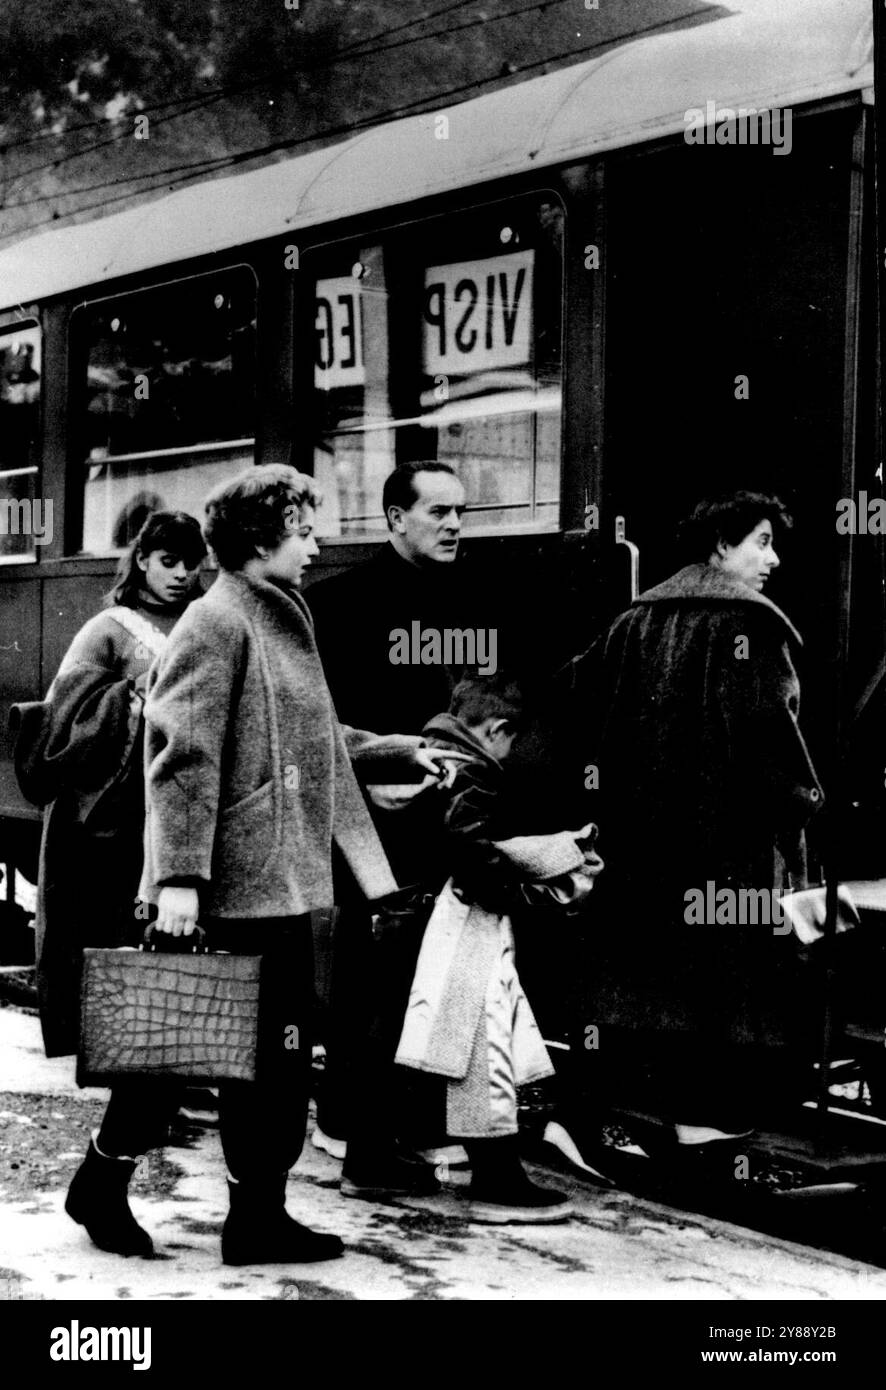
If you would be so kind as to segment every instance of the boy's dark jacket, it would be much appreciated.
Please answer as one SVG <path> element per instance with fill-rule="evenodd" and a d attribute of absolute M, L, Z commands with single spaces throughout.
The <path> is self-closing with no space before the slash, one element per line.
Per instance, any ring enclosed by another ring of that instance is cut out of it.
<path fill-rule="evenodd" d="M 515 821 L 512 809 L 520 804 L 509 792 L 510 780 L 506 770 L 484 747 L 471 730 L 458 718 L 446 712 L 431 719 L 423 731 L 430 744 L 469 753 L 470 761 L 458 764 L 453 786 L 439 813 L 441 834 L 435 838 L 439 853 L 435 864 L 431 859 L 429 879 L 437 890 L 450 875 L 463 898 L 496 912 L 511 912 L 528 904 L 565 906 L 586 885 L 571 883 L 570 875 L 584 872 L 584 856 L 568 833 L 532 835 L 532 827 Z M 427 797 L 445 796 L 431 791 Z"/>
<path fill-rule="evenodd" d="M 470 754 L 472 760 L 458 765 L 454 782 L 449 793 L 437 793 L 439 830 L 429 868 L 437 890 L 450 874 L 467 897 L 488 906 L 499 907 L 502 894 L 513 881 L 513 872 L 493 843 L 518 833 L 506 815 L 506 774 L 501 764 L 487 752 L 469 728 L 455 716 L 442 712 L 425 725 L 424 736 L 435 745 Z"/>

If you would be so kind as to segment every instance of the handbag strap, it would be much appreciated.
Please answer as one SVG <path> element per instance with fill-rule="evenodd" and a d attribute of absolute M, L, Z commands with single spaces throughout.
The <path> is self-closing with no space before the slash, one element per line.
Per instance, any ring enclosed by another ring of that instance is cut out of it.
<path fill-rule="evenodd" d="M 143 615 L 124 605 L 118 605 L 108 610 L 110 616 L 132 636 L 144 646 L 155 657 L 159 657 L 165 649 L 168 638 Z"/>

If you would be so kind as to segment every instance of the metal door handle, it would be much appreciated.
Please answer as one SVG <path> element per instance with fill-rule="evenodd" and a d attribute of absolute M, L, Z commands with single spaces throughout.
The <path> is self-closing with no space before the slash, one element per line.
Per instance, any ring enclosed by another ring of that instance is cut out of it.
<path fill-rule="evenodd" d="M 630 580 L 631 600 L 632 602 L 639 596 L 639 567 L 640 553 L 638 547 L 626 537 L 626 525 L 624 516 L 619 515 L 615 517 L 615 543 L 625 545 L 628 549 L 630 557 Z"/>

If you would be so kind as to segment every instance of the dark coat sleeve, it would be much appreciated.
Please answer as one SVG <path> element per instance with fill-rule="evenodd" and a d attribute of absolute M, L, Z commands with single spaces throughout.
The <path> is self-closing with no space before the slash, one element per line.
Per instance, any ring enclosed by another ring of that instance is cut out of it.
<path fill-rule="evenodd" d="M 64 792 L 92 794 L 117 778 L 124 767 L 137 737 L 141 706 L 134 681 L 125 670 L 118 651 L 101 617 L 89 621 L 75 636 L 44 702 L 14 707 L 9 724 L 15 741 L 16 772 L 24 795 L 36 805 L 46 805 Z"/>
<path fill-rule="evenodd" d="M 746 648 L 739 645 L 740 634 L 728 633 L 728 648 L 719 664 L 719 698 L 726 728 L 732 764 L 758 783 L 752 790 L 779 837 L 788 841 L 801 832 L 822 802 L 822 791 L 799 725 L 799 683 L 788 643 L 764 612 L 754 625 L 745 621 Z"/>
<path fill-rule="evenodd" d="M 308 589 L 304 597 L 313 619 L 315 637 L 328 687 L 339 719 L 343 725 L 374 729 L 377 725 L 375 692 L 379 684 L 378 674 L 369 663 L 367 629 L 372 614 L 367 610 L 366 597 L 355 584 L 355 573 L 364 573 L 363 585 L 372 588 L 371 579 L 365 575 L 365 567 L 358 567 L 357 571 L 322 580 Z"/>
<path fill-rule="evenodd" d="M 91 620 L 73 641 L 44 705 L 46 744 L 37 763 L 41 802 L 48 802 L 41 842 L 36 925 L 37 992 L 47 1057 L 76 1052 L 79 1020 L 79 981 L 81 954 L 84 945 L 115 946 L 136 892 L 141 839 L 141 816 L 133 826 L 127 819 L 114 791 L 135 774 L 142 705 L 121 650 L 100 618 Z M 95 840 L 89 831 L 95 814 L 116 829 L 113 838 Z"/>
<path fill-rule="evenodd" d="M 517 873 L 495 844 L 495 840 L 508 838 L 508 830 L 502 823 L 499 807 L 501 789 L 498 778 L 478 761 L 462 765 L 458 770 L 444 817 L 444 834 L 447 862 L 457 887 L 470 900 L 495 910 L 504 910 L 503 904 L 514 894 L 518 881 Z"/>
<path fill-rule="evenodd" d="M 80 667 L 65 673 L 58 683 L 52 701 L 12 707 L 9 728 L 14 739 L 16 773 L 23 795 L 36 806 L 45 806 L 64 792 L 93 793 L 107 784 L 123 766 L 134 739 L 131 705 L 135 694 L 129 680 L 116 681 L 101 667 Z"/>
<path fill-rule="evenodd" d="M 598 856 L 589 852 L 584 863 L 573 870 L 540 881 L 524 866 L 515 862 L 507 850 L 514 831 L 503 823 L 502 789 L 479 763 L 459 771 L 444 821 L 450 869 L 457 889 L 469 900 L 495 912 L 513 912 L 526 907 L 572 909 L 578 907 L 591 890 L 595 878 L 603 866 Z M 556 835 L 530 836 L 540 854 L 546 844 L 559 842 L 564 837 Z"/>

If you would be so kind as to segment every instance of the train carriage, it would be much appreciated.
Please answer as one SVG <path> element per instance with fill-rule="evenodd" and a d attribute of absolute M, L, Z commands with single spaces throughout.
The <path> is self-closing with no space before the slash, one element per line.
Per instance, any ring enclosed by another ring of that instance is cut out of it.
<path fill-rule="evenodd" d="M 632 596 L 673 571 L 675 523 L 701 495 L 742 485 L 780 493 L 797 517 L 792 555 L 774 581 L 774 595 L 807 638 L 804 678 L 808 730 L 819 765 L 836 777 L 835 704 L 848 711 L 876 672 L 884 650 L 883 544 L 873 528 L 842 535 L 834 524 L 839 502 L 880 496 L 877 276 L 874 211 L 873 41 L 868 0 L 739 0 L 733 7 L 697 6 L 690 24 L 610 46 L 591 59 L 437 111 L 390 122 L 267 166 L 170 192 L 126 211 L 0 247 L 0 628 L 0 727 L 11 703 L 42 696 L 74 632 L 108 589 L 116 557 L 152 505 L 198 511 L 210 486 L 252 462 L 289 462 L 318 477 L 326 496 L 315 579 L 363 559 L 386 537 L 380 483 L 396 462 L 431 456 L 454 464 L 467 486 L 466 540 L 475 564 L 567 586 L 570 604 L 564 651 L 578 652 Z M 21 801 L 6 741 L 0 748 L 0 834 L 4 858 L 33 868 L 38 814 Z M 886 875 L 875 837 L 850 873 Z"/>

